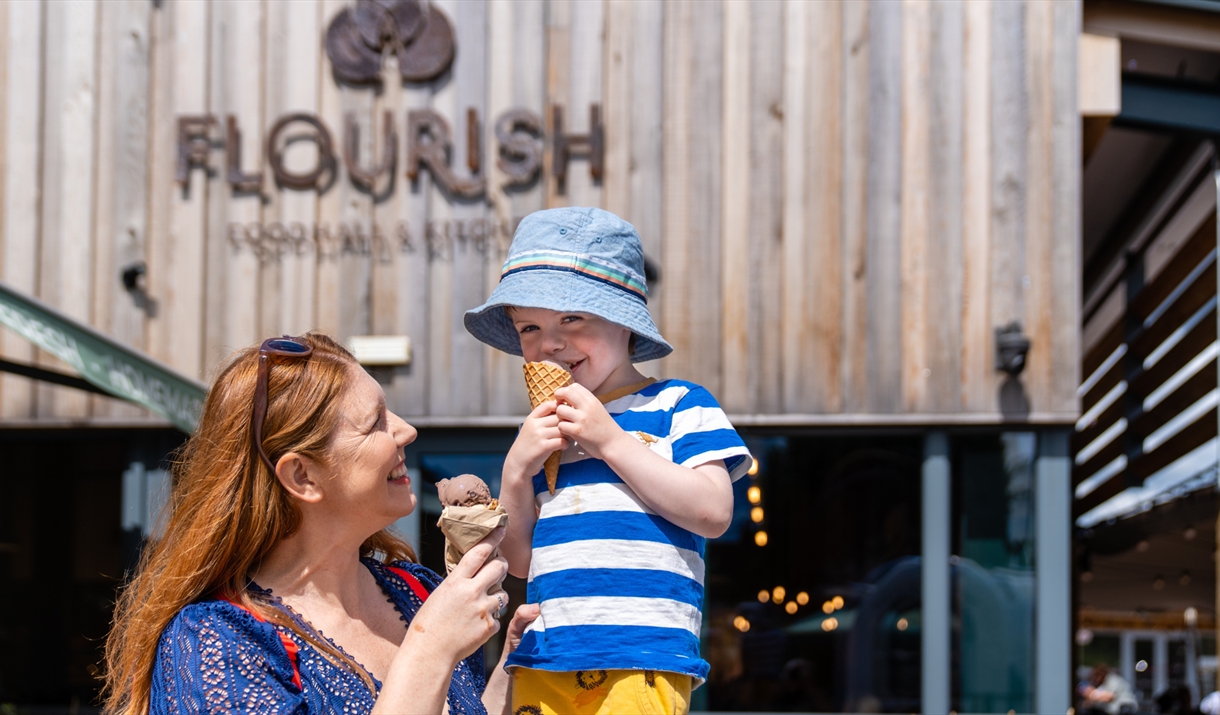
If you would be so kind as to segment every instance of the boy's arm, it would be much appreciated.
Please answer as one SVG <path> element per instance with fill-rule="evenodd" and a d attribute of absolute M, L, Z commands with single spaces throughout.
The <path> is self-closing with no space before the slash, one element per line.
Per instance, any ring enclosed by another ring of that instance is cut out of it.
<path fill-rule="evenodd" d="M 606 462 L 649 508 L 672 523 L 701 536 L 713 538 L 723 535 L 731 522 L 733 506 L 732 483 L 723 461 L 716 460 L 691 468 L 677 464 L 655 453 L 645 445 L 621 429 L 593 394 L 579 384 L 557 390 L 556 397 L 562 401 L 557 410 L 560 420 L 559 431 L 591 455 Z"/>
<path fill-rule="evenodd" d="M 509 515 L 506 533 L 500 545 L 501 552 L 509 563 L 509 573 L 520 578 L 528 577 L 531 558 L 532 536 L 537 517 L 532 477 L 542 469 L 543 462 L 552 453 L 566 448 L 568 443 L 559 432 L 558 425 L 559 420 L 555 413 L 556 402 L 550 401 L 541 404 L 527 417 L 505 460 L 502 476 L 499 500 Z"/>

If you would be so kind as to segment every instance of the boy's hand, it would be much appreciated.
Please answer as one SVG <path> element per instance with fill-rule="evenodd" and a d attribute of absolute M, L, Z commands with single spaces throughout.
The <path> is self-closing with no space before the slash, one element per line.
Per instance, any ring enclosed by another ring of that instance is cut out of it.
<path fill-rule="evenodd" d="M 558 419 L 558 431 L 574 443 L 578 443 L 583 450 L 593 458 L 605 460 L 605 448 L 613 442 L 627 435 L 613 419 L 598 398 L 586 388 L 578 383 L 556 390 L 555 396 L 559 403 L 556 412 Z"/>
<path fill-rule="evenodd" d="M 560 420 L 556 413 L 557 403 L 553 400 L 542 403 L 527 416 L 505 460 L 506 474 L 518 474 L 531 477 L 541 471 L 544 461 L 553 452 L 565 450 L 570 444 L 564 437 L 558 427 Z"/>

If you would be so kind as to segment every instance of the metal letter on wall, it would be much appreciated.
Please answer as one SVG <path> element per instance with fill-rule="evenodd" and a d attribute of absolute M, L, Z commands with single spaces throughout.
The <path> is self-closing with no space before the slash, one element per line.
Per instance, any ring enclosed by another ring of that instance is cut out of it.
<path fill-rule="evenodd" d="M 451 144 L 449 124 L 439 113 L 430 109 L 413 110 L 408 113 L 408 154 L 406 175 L 413 181 L 417 181 L 422 166 L 428 169 L 437 183 L 448 193 L 464 198 L 474 198 L 483 194 L 486 187 L 485 177 L 460 178 L 454 173 L 447 160 Z"/>
<path fill-rule="evenodd" d="M 262 179 L 262 172 L 246 173 L 241 170 L 241 135 L 236 116 L 229 113 L 226 122 L 226 129 L 225 144 L 227 167 L 226 180 L 236 192 L 257 192 L 261 189 Z"/>
<path fill-rule="evenodd" d="M 203 168 L 206 172 L 208 156 L 211 149 L 210 130 L 216 123 L 214 115 L 187 115 L 178 118 L 178 145 L 175 181 L 184 188 L 188 183 L 191 168 Z"/>
<path fill-rule="evenodd" d="M 393 175 L 397 151 L 397 135 L 393 126 L 393 114 L 388 109 L 384 113 L 383 156 L 381 162 L 371 169 L 366 170 L 359 165 L 359 126 L 354 113 L 345 113 L 345 142 L 343 156 L 348 173 L 354 182 L 366 188 L 372 188 L 378 176 L 385 174 Z"/>
<path fill-rule="evenodd" d="M 325 186 L 320 180 L 327 175 L 333 180 L 337 164 L 331 135 L 325 126 L 316 116 L 306 113 L 293 113 L 280 118 L 272 128 L 268 138 L 267 149 L 267 157 L 278 185 L 289 188 L 300 190 L 316 189 L 322 191 Z M 282 151 L 278 149 L 280 136 L 292 122 L 303 122 L 315 127 L 316 134 L 310 137 L 318 146 L 318 160 L 314 170 L 306 173 L 289 172 L 284 165 Z"/>
<path fill-rule="evenodd" d="M 540 139 L 543 133 L 542 118 L 528 109 L 512 109 L 503 113 L 496 122 L 495 131 L 500 147 L 497 165 L 508 177 L 507 186 L 528 185 L 537 177 L 542 165 L 542 151 Z"/>
<path fill-rule="evenodd" d="M 590 107 L 590 129 L 587 135 L 566 135 L 563 131 L 563 108 L 559 105 L 552 106 L 553 173 L 557 180 L 559 193 L 566 193 L 567 166 L 573 154 L 579 152 L 588 157 L 590 164 L 590 174 L 595 181 L 600 181 L 603 173 L 604 157 L 604 130 L 600 120 L 600 105 L 593 103 Z"/>

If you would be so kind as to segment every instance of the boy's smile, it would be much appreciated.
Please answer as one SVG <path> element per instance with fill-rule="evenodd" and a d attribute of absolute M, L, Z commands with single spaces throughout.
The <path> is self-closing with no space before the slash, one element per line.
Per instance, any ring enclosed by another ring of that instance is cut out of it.
<path fill-rule="evenodd" d="M 630 331 L 591 314 L 576 312 L 561 312 L 538 308 L 513 307 L 506 309 L 520 338 L 523 357 L 529 362 L 547 360 L 565 367 L 572 373 L 574 381 L 598 396 L 638 381 L 643 378 L 634 368 L 629 350 Z"/>

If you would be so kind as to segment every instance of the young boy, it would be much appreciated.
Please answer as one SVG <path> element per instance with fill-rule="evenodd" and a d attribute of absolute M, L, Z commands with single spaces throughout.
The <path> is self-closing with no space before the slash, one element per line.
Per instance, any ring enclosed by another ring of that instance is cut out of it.
<path fill-rule="evenodd" d="M 699 655 L 705 539 L 722 535 L 730 523 L 733 506 L 732 481 L 744 474 L 752 462 L 749 452 L 710 393 L 691 382 L 645 378 L 632 363 L 661 358 L 673 351 L 656 329 L 647 309 L 642 247 L 635 228 L 613 214 L 594 208 L 563 208 L 534 213 L 524 219 L 515 234 L 499 284 L 485 304 L 465 314 L 465 326 L 477 339 L 529 361 L 549 360 L 571 371 L 574 383 L 530 412 L 505 460 L 499 500 L 509 513 L 508 531 L 500 547 L 514 575 L 528 578 L 528 600 L 542 609 L 506 665 L 513 671 L 512 714 L 521 715 L 600 713 L 687 713 L 690 691 L 707 677 L 709 665 Z M 541 468 L 549 454 L 564 450 L 554 494 L 549 493 Z"/>

